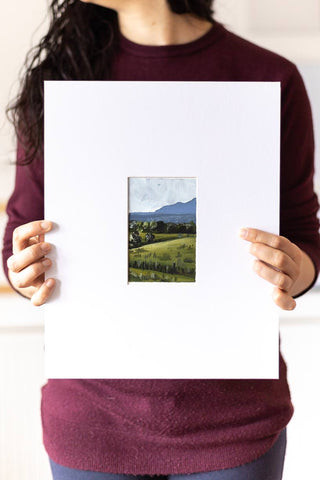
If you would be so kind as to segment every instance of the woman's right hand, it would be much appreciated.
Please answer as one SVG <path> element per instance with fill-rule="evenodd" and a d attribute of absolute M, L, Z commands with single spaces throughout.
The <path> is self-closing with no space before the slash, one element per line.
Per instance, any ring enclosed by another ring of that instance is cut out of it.
<path fill-rule="evenodd" d="M 52 222 L 41 220 L 27 223 L 15 228 L 12 239 L 12 247 L 13 255 L 7 259 L 8 274 L 13 287 L 19 291 L 23 295 L 31 299 L 31 303 L 36 306 L 44 304 L 54 289 L 55 284 L 55 280 L 52 278 L 45 280 L 45 271 L 48 271 L 52 263 L 50 259 L 44 257 L 51 249 L 51 245 L 44 241 L 44 234 L 52 229 Z"/>

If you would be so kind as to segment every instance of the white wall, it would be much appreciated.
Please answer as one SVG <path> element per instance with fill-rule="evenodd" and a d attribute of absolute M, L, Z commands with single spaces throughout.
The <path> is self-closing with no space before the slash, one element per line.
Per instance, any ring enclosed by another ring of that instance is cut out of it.
<path fill-rule="evenodd" d="M 41 309 L 30 305 L 27 300 L 14 293 L 5 295 L 0 293 L 1 314 L 0 319 L 0 390 L 5 393 L 0 396 L 0 477 L 9 480 L 47 480 L 51 478 L 46 454 L 42 445 L 39 408 L 40 396 L 40 386 L 44 383 L 43 370 L 43 313 Z M 295 415 L 288 428 L 288 447 L 283 480 L 297 480 L 301 478 L 318 478 L 318 431 L 320 427 L 320 416 L 317 403 L 320 393 L 319 372 L 320 356 L 318 346 L 320 342 L 320 325 L 319 292 L 315 289 L 297 301 L 296 311 L 283 313 L 281 319 L 282 350 L 288 365 L 288 376 L 295 410 Z M 297 63 L 304 77 L 311 98 L 317 135 L 316 142 L 320 144 L 320 0 L 220 0 L 216 0 L 217 16 L 229 29 L 253 42 L 277 52 Z M 15 145 L 11 130 L 4 117 L 4 107 L 17 88 L 17 75 L 29 47 L 37 42 L 46 29 L 46 24 L 43 20 L 47 5 L 44 0 L 12 0 L 2 3 L 0 21 L 0 59 L 1 63 L 0 94 L 0 230 L 1 239 L 6 218 L 1 212 L 13 187 L 14 167 L 9 164 L 15 156 Z M 315 182 L 318 193 L 320 184 L 319 177 L 320 168 L 319 147 L 317 151 L 317 172 Z M 4 284 L 4 277 L 2 273 L 0 286 Z"/>

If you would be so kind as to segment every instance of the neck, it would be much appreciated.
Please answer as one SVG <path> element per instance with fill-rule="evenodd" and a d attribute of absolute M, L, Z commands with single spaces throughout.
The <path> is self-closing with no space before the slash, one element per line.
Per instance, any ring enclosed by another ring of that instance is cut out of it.
<path fill-rule="evenodd" d="M 188 43 L 195 40 L 203 35 L 211 29 L 213 23 L 190 14 L 176 14 L 172 12 L 166 0 L 142 0 L 138 2 L 123 2 L 123 7 L 118 9 L 118 18 L 120 31 L 128 39 L 136 43 L 147 45 L 168 45 Z"/>

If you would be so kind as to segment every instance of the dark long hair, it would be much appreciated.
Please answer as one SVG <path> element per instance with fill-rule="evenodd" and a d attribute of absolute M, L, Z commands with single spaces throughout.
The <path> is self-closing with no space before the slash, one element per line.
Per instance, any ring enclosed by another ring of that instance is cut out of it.
<path fill-rule="evenodd" d="M 25 165 L 31 163 L 37 156 L 43 154 L 43 137 L 44 129 L 43 118 L 44 80 L 105 80 L 109 78 L 112 59 L 117 49 L 119 30 L 118 15 L 115 10 L 76 0 L 51 0 L 50 11 L 51 20 L 48 32 L 41 40 L 39 44 L 28 52 L 24 65 L 24 73 L 20 82 L 20 92 L 6 110 L 7 116 L 14 126 L 17 139 L 23 149 L 24 153 L 22 161 L 18 159 L 16 163 Z M 190 13 L 213 23 L 213 11 L 212 7 L 214 0 L 167 0 L 172 11 L 179 14 Z"/>

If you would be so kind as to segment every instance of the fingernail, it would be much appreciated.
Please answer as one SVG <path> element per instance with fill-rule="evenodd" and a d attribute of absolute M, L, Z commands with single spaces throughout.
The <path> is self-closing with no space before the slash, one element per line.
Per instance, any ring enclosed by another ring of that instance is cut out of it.
<path fill-rule="evenodd" d="M 42 243 L 41 247 L 40 247 L 43 252 L 47 252 L 49 251 L 51 247 L 50 244 L 45 244 L 47 243 L 43 244 Z"/>
<path fill-rule="evenodd" d="M 8 268 L 11 268 L 13 265 L 14 261 L 12 257 L 9 257 L 8 261 L 7 259 L 7 264 Z"/>
<path fill-rule="evenodd" d="M 49 266 L 51 263 L 52 262 L 48 259 L 46 259 L 41 263 L 45 266 Z"/>
<path fill-rule="evenodd" d="M 239 232 L 240 237 L 242 238 L 246 238 L 248 234 L 248 230 L 244 228 L 241 228 Z"/>
<path fill-rule="evenodd" d="M 54 283 L 53 279 L 47 279 L 45 283 L 47 287 L 51 288 L 54 284 Z"/>
<path fill-rule="evenodd" d="M 289 307 L 291 311 L 292 310 L 295 308 L 296 304 L 296 302 L 292 302 L 294 303 L 291 303 Z"/>
<path fill-rule="evenodd" d="M 46 221 L 42 222 L 41 221 L 41 225 L 40 223 L 42 229 L 46 230 L 50 227 L 50 223 Z"/>

